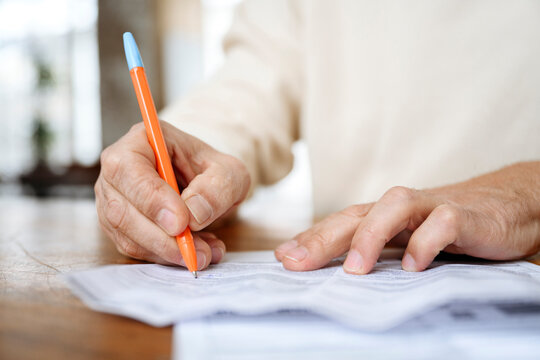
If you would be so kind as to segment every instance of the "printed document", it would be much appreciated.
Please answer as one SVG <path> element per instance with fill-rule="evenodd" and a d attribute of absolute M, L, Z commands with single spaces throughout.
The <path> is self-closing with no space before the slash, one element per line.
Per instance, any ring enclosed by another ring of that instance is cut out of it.
<path fill-rule="evenodd" d="M 418 316 L 388 331 L 375 333 L 355 330 L 315 315 L 304 312 L 286 312 L 255 316 L 243 316 L 228 314 L 217 315 L 198 320 L 183 322 L 175 325 L 173 339 L 173 360 L 248 360 L 252 359 L 267 360 L 299 360 L 354 359 L 449 360 L 506 359 L 537 360 L 540 353 L 540 304 L 536 303 L 478 302 L 453 302 Z"/>
<path fill-rule="evenodd" d="M 323 269 L 306 272 L 294 272 L 286 270 L 274 258 L 272 252 L 228 253 L 223 262 L 200 272 L 197 280 L 183 268 L 162 266 L 154 264 L 128 265 L 112 265 L 69 274 L 67 278 L 71 288 L 87 305 L 96 310 L 127 316 L 155 326 L 163 326 L 220 313 L 231 313 L 244 315 L 267 314 L 282 311 L 306 311 L 336 321 L 349 327 L 371 331 L 382 331 L 392 328 L 421 313 L 453 301 L 504 301 L 523 302 L 540 301 L 540 267 L 523 261 L 494 263 L 449 263 L 442 261 L 434 262 L 425 272 L 413 273 L 402 271 L 399 259 L 380 259 L 372 273 L 362 276 L 350 275 L 343 272 L 341 260 L 336 260 Z"/>

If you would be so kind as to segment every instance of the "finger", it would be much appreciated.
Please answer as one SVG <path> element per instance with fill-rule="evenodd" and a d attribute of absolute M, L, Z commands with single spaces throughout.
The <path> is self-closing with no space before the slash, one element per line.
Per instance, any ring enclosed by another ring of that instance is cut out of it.
<path fill-rule="evenodd" d="M 427 268 L 438 254 L 448 246 L 457 242 L 460 238 L 462 234 L 462 228 L 474 226 L 470 221 L 466 211 L 457 207 L 450 205 L 444 204 L 435 208 L 433 211 L 412 235 L 403 257 L 402 264 L 402 268 L 407 271 L 421 271 Z"/>
<path fill-rule="evenodd" d="M 107 237 L 111 239 L 119 253 L 123 255 L 134 259 L 165 265 L 177 265 L 167 261 L 145 249 L 130 239 L 120 232 L 112 232 L 105 224 L 101 224 L 101 227 Z"/>
<path fill-rule="evenodd" d="M 301 245 L 305 247 L 304 243 L 311 241 L 313 236 L 320 237 L 313 234 L 326 234 L 321 237 L 328 239 L 333 237 L 326 235 L 337 229 L 342 229 L 345 237 L 347 232 L 346 227 L 354 227 L 353 231 L 354 231 L 360 220 L 369 210 L 373 204 L 366 204 L 364 205 L 353 205 L 337 213 L 332 214 L 316 224 L 309 229 L 297 235 L 292 239 L 280 245 L 275 249 L 274 254 L 278 261 L 282 261 L 286 254 L 291 250 L 295 249 Z M 333 239 L 326 241 L 322 241 L 321 244 L 334 243 Z M 292 254 L 288 254 L 290 258 L 292 258 L 298 261 L 298 257 L 296 257 Z"/>
<path fill-rule="evenodd" d="M 217 161 L 212 163 L 203 173 L 199 174 L 192 179 L 182 193 L 182 198 L 192 214 L 189 225 L 192 229 L 196 231 L 204 228 L 227 212 L 230 208 L 240 203 L 245 197 L 248 191 L 250 184 L 249 176 L 242 162 L 230 156 L 220 154 L 221 158 Z"/>
<path fill-rule="evenodd" d="M 202 238 L 197 234 L 194 234 L 193 238 L 194 240 L 194 245 L 197 255 L 197 270 L 202 270 L 209 266 L 212 260 L 212 250 L 210 246 L 207 241 Z M 179 250 L 177 247 L 176 250 L 179 254 Z M 182 258 L 182 262 L 184 263 Z"/>
<path fill-rule="evenodd" d="M 182 193 L 182 198 L 191 213 L 191 218 L 188 225 L 195 231 L 203 229 L 238 205 L 246 196 L 251 182 L 249 174 L 243 162 L 231 156 L 221 153 L 199 140 L 188 134 L 182 133 L 183 139 L 182 146 L 179 146 L 179 142 L 174 142 L 170 151 L 174 167 L 181 173 L 181 182 L 184 186 Z M 168 133 L 176 129 L 172 126 L 163 121 L 164 133 Z"/>
<path fill-rule="evenodd" d="M 110 240 L 111 240 L 120 254 L 135 259 L 166 265 L 174 265 L 173 263 L 169 262 L 154 254 L 144 248 L 125 236 L 124 234 L 119 231 L 115 231 L 107 220 L 105 214 L 98 216 L 99 224 L 101 229 Z M 104 198 L 102 188 L 102 183 L 98 180 L 95 185 L 96 201 L 96 207 L 99 215 L 103 212 L 103 204 Z"/>
<path fill-rule="evenodd" d="M 118 231 L 113 233 L 104 225 L 103 229 L 109 238 L 114 238 L 114 242 L 117 249 L 121 254 L 138 260 L 142 260 L 158 264 L 167 265 L 179 265 L 186 267 L 183 257 L 179 260 L 178 264 L 172 263 L 149 251 L 130 239 L 124 234 Z M 210 264 L 209 257 L 207 257 L 208 249 L 208 245 L 205 240 L 195 238 L 194 237 L 194 242 L 197 254 L 197 269 L 202 270 Z M 176 251 L 180 254 L 180 250 L 176 247 Z"/>
<path fill-rule="evenodd" d="M 317 269 L 324 266 L 333 259 L 343 254 L 348 250 L 353 234 L 362 218 L 367 212 L 371 205 L 356 205 L 334 214 L 323 220 L 307 231 L 298 235 L 291 241 L 282 245 L 276 249 L 275 254 L 276 258 L 281 261 L 286 269 L 297 271 L 303 271 Z"/>
<path fill-rule="evenodd" d="M 200 232 L 196 234 L 201 237 L 210 247 L 212 256 L 211 257 L 211 263 L 214 264 L 219 263 L 224 257 L 226 251 L 226 247 L 224 242 L 216 237 L 213 233 L 205 232 Z"/>
<path fill-rule="evenodd" d="M 163 232 L 160 228 L 139 212 L 127 201 L 118 194 L 114 188 L 108 187 L 102 187 L 105 203 L 101 206 L 106 206 L 106 209 L 101 211 L 106 214 L 104 223 L 104 227 L 112 233 L 112 237 L 120 251 L 128 256 L 153 262 L 162 263 L 169 263 L 186 266 L 176 242 L 174 238 Z M 212 251 L 208 243 L 196 235 L 194 238 L 194 245 L 197 255 L 197 266 L 198 270 L 202 270 L 208 266 L 212 258 Z M 137 243 L 138 247 L 133 245 Z"/>
<path fill-rule="evenodd" d="M 438 202 L 434 197 L 425 195 L 421 191 L 400 187 L 395 187 L 386 192 L 363 219 L 353 237 L 351 247 L 343 266 L 346 273 L 355 274 L 365 274 L 371 271 L 386 243 L 404 230 L 415 230 L 429 214 Z"/>
<path fill-rule="evenodd" d="M 177 246 L 175 239 L 167 234 L 158 226 L 141 213 L 126 199 L 112 187 L 106 183 L 102 183 L 101 191 L 103 195 L 103 201 L 98 202 L 101 208 L 100 212 L 104 214 L 104 226 L 114 234 L 113 240 L 121 238 L 115 233 L 120 233 L 149 252 L 168 262 L 180 265 L 185 265 Z M 197 255 L 201 257 L 200 263 L 206 264 L 206 260 L 204 256 L 210 258 L 211 254 L 210 250 L 204 241 L 200 240 L 205 245 L 200 245 L 201 254 Z"/>
<path fill-rule="evenodd" d="M 137 124 L 119 141 L 103 151 L 101 158 L 102 169 L 100 177 L 124 197 L 143 214 L 161 227 L 170 236 L 177 235 L 185 229 L 189 221 L 190 213 L 178 194 L 163 180 L 159 176 L 156 170 L 155 158 L 147 139 L 143 126 Z"/>

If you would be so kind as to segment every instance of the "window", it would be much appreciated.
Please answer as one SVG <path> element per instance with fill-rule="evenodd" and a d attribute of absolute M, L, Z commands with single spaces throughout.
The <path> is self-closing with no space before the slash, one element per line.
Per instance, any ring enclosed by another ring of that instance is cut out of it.
<path fill-rule="evenodd" d="M 64 167 L 74 163 L 89 165 L 97 161 L 101 148 L 101 133 L 99 99 L 99 75 L 96 28 L 97 22 L 97 0 L 2 0 L 0 4 L 0 105 L 2 112 L 0 138 L 0 179 L 14 180 L 33 166 L 39 156 L 44 156 L 51 167 Z M 36 135 L 41 139 L 43 147 L 36 149 Z"/>

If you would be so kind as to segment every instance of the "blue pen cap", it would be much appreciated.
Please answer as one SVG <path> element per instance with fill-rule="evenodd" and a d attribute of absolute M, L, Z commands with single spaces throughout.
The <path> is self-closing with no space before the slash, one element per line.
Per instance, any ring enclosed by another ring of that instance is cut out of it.
<path fill-rule="evenodd" d="M 130 32 L 125 32 L 123 35 L 124 46 L 126 58 L 128 64 L 129 70 L 135 67 L 144 67 L 137 45 L 133 36 Z"/>

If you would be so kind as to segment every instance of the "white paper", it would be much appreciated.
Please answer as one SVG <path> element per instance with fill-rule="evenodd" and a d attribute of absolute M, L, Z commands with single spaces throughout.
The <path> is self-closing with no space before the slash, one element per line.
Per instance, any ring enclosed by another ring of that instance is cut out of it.
<path fill-rule="evenodd" d="M 459 302 L 437 308 L 384 333 L 369 333 L 352 329 L 308 313 L 283 313 L 247 317 L 235 315 L 220 315 L 175 325 L 173 341 L 173 360 L 240 360 L 256 359 L 260 360 L 287 359 L 301 360 L 332 359 L 399 359 L 403 360 L 442 359 L 538 359 L 540 352 L 540 304 L 506 303 L 483 303 Z"/>
<path fill-rule="evenodd" d="M 540 300 L 540 267 L 526 262 L 493 263 L 485 264 L 435 262 L 428 270 L 418 273 L 411 273 L 403 271 L 399 260 L 382 260 L 378 262 L 373 272 L 362 277 L 343 273 L 341 261 L 335 261 L 324 269 L 308 272 L 293 272 L 284 270 L 281 264 L 274 259 L 271 252 L 228 254 L 224 262 L 199 273 L 199 279 L 194 279 L 186 269 L 151 264 L 139 265 L 115 265 L 69 274 L 68 280 L 73 291 L 93 309 L 132 317 L 155 326 L 162 326 L 223 312 L 247 315 L 264 314 L 285 310 L 302 310 L 334 320 L 349 327 L 372 331 L 380 331 L 392 328 L 421 313 L 452 301 L 460 300 L 477 301 L 516 301 L 527 302 Z"/>

